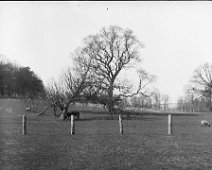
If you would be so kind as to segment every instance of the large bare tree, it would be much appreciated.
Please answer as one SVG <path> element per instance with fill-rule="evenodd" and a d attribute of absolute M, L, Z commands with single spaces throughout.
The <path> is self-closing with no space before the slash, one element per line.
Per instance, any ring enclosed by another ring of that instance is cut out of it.
<path fill-rule="evenodd" d="M 203 64 L 205 65 L 201 65 L 195 69 L 192 77 L 191 82 L 193 86 L 192 89 L 196 94 L 200 94 L 201 96 L 206 98 L 208 99 L 209 107 L 210 111 L 212 111 L 212 65 L 208 63 Z"/>
<path fill-rule="evenodd" d="M 92 78 L 96 80 L 95 81 L 94 85 L 99 91 L 103 92 L 106 96 L 106 106 L 111 114 L 113 114 L 115 110 L 115 96 L 122 97 L 130 97 L 139 93 L 142 93 L 142 91 L 149 83 L 153 81 L 153 76 L 147 74 L 144 70 L 140 69 L 141 60 L 140 55 L 141 44 L 130 29 L 123 29 L 117 26 L 111 26 L 107 28 L 103 27 L 99 33 L 94 35 L 91 35 L 85 38 L 85 42 L 84 46 L 76 51 L 74 55 L 81 56 L 85 58 L 90 59 L 90 68 L 94 74 Z M 133 69 L 138 69 L 138 75 L 139 81 L 137 90 L 134 92 L 132 92 L 132 85 L 127 84 L 120 81 L 120 72 L 123 70 L 130 70 Z M 86 64 L 85 62 L 81 65 Z"/>

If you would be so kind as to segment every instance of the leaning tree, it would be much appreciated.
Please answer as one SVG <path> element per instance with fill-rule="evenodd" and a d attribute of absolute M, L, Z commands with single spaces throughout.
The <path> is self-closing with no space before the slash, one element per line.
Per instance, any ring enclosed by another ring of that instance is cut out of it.
<path fill-rule="evenodd" d="M 81 57 L 81 55 L 76 56 L 78 57 L 73 57 L 73 67 L 69 67 L 64 73 L 59 81 L 52 81 L 50 85 L 48 87 L 46 91 L 46 100 L 48 104 L 48 106 L 41 111 L 38 115 L 41 115 L 45 113 L 49 108 L 53 108 L 54 110 L 54 115 L 56 116 L 60 116 L 61 119 L 64 119 L 67 114 L 70 104 L 74 103 L 78 101 L 82 101 L 84 100 L 84 96 L 82 94 L 85 88 L 86 88 L 92 84 L 91 79 L 92 75 L 90 71 L 90 60 Z M 59 107 L 60 112 L 58 115 L 56 111 Z M 80 63 L 78 62 L 81 61 Z"/>
<path fill-rule="evenodd" d="M 93 73 L 91 78 L 94 83 L 92 86 L 93 89 L 97 89 L 98 95 L 103 94 L 106 96 L 106 105 L 111 115 L 115 113 L 115 99 L 117 96 L 122 98 L 126 97 L 130 97 L 139 93 L 145 94 L 143 90 L 153 81 L 154 76 L 147 74 L 144 70 L 140 68 L 141 65 L 140 50 L 142 46 L 138 39 L 134 35 L 132 30 L 127 29 L 123 29 L 117 26 L 111 26 L 108 28 L 103 27 L 100 32 L 94 35 L 91 35 L 85 38 L 83 47 L 77 49 L 73 55 L 78 56 L 83 56 L 83 58 L 90 61 L 89 66 L 91 72 Z M 131 83 L 125 83 L 128 81 L 121 81 L 120 74 L 123 70 L 128 71 L 132 69 L 138 69 L 138 79 L 139 77 L 138 89 L 134 92 L 132 91 L 133 87 Z M 79 61 L 82 65 L 87 64 L 87 62 L 83 63 Z"/>

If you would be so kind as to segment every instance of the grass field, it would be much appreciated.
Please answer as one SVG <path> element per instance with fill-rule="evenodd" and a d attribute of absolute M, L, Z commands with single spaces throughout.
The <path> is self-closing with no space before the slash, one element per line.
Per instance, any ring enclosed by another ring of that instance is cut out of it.
<path fill-rule="evenodd" d="M 123 120 L 124 130 L 124 135 L 119 135 L 119 128 L 118 119 L 110 120 L 102 110 L 93 108 L 87 108 L 80 107 L 82 112 L 81 119 L 75 122 L 76 128 L 76 135 L 70 135 L 70 121 L 63 121 L 54 119 L 51 112 L 39 117 L 32 113 L 25 113 L 23 104 L 19 101 L 14 99 L 0 99 L 0 170 L 46 170 L 50 169 L 59 170 L 80 170 L 84 169 L 91 170 L 126 170 L 147 169 L 145 170 L 174 169 L 200 169 L 204 170 L 208 169 L 212 169 L 212 128 L 205 128 L 200 126 L 200 120 L 206 119 L 212 122 L 212 114 L 206 113 L 202 113 L 195 116 L 173 116 L 173 135 L 167 135 L 167 115 L 158 116 L 154 115 L 134 116 L 127 120 Z M 22 115 L 27 114 L 27 133 L 24 137 L 22 134 Z"/>

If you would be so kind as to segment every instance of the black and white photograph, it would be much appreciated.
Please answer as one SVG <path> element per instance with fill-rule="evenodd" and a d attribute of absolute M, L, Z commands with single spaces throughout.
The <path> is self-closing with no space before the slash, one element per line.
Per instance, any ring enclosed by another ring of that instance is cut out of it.
<path fill-rule="evenodd" d="M 212 16 L 212 4 L 208 1 L 0 1 L 0 170 L 212 170 Z"/>

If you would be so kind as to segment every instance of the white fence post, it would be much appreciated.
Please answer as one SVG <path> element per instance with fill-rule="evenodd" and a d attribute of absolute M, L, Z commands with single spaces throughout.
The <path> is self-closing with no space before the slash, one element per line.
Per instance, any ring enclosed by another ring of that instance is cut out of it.
<path fill-rule="evenodd" d="M 120 134 L 123 134 L 123 129 L 122 118 L 120 114 L 119 117 L 119 124 Z"/>
<path fill-rule="evenodd" d="M 71 118 L 71 134 L 75 134 L 75 128 L 74 119 L 74 115 L 72 113 Z"/>
<path fill-rule="evenodd" d="M 26 115 L 23 115 L 22 118 L 22 132 L 24 136 L 26 133 Z"/>
<path fill-rule="evenodd" d="M 172 115 L 170 113 L 168 116 L 168 135 L 171 135 L 172 133 Z"/>

